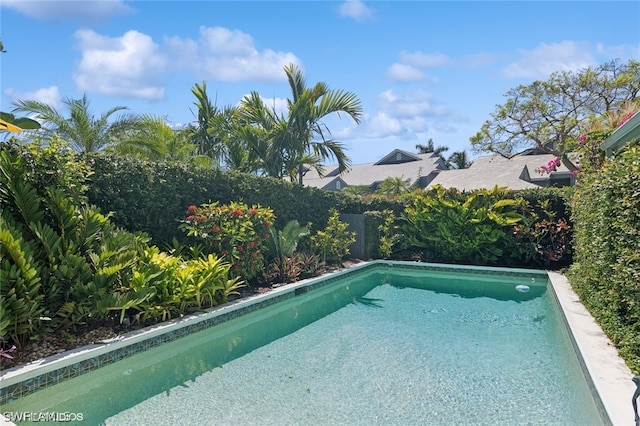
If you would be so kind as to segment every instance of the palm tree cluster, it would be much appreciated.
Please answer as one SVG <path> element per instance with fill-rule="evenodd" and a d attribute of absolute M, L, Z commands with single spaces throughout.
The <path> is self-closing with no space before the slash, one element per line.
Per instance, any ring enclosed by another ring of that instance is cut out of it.
<path fill-rule="evenodd" d="M 448 168 L 459 169 L 465 169 L 470 167 L 473 162 L 469 158 L 466 151 L 460 151 L 454 152 L 447 158 L 443 157 L 443 153 L 449 150 L 449 147 L 442 145 L 436 147 L 432 138 L 430 138 L 425 145 L 421 144 L 417 144 L 415 147 L 418 151 L 419 154 L 427 154 L 431 153 L 435 156 L 439 156 L 445 163 Z"/>
<path fill-rule="evenodd" d="M 302 185 L 305 172 L 312 168 L 322 174 L 324 160 L 335 160 L 342 172 L 351 164 L 343 144 L 333 138 L 323 119 L 331 115 L 345 113 L 359 125 L 363 110 L 360 101 L 352 92 L 331 89 L 322 81 L 308 88 L 301 70 L 295 64 L 284 67 L 292 95 L 286 101 L 286 112 L 280 112 L 265 102 L 255 90 L 241 100 L 238 106 L 219 108 L 209 99 L 205 82 L 194 86 L 191 91 L 196 98 L 195 123 L 181 129 L 172 129 L 160 116 L 128 114 L 125 106 L 117 106 L 96 117 L 92 112 L 86 95 L 77 100 L 66 98 L 62 101 L 69 111 L 69 117 L 65 116 L 52 106 L 42 102 L 30 100 L 17 100 L 14 110 L 30 114 L 43 125 L 34 133 L 46 136 L 56 134 L 69 142 L 74 150 L 87 153 L 106 152 L 157 160 L 191 161 L 200 164 L 279 178 L 287 178 Z"/>

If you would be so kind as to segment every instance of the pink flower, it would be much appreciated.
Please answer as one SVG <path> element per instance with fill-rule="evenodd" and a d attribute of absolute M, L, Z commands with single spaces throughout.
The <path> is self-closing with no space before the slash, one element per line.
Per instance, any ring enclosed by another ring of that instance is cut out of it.
<path fill-rule="evenodd" d="M 624 124 L 632 118 L 635 114 L 636 113 L 629 113 L 629 114 L 622 118 L 618 124 L 618 127 L 622 126 Z"/>

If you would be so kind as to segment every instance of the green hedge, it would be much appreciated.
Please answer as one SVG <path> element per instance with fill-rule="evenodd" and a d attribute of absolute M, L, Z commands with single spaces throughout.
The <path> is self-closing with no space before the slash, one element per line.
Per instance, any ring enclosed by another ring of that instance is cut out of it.
<path fill-rule="evenodd" d="M 349 214 L 368 214 L 372 220 L 371 212 L 391 211 L 398 219 L 398 227 L 406 207 L 416 194 L 408 194 L 394 199 L 382 197 L 357 197 L 347 194 L 300 186 L 279 180 L 241 173 L 196 167 L 183 163 L 159 163 L 100 155 L 86 158 L 93 172 L 88 193 L 89 200 L 104 212 L 113 212 L 112 221 L 127 230 L 146 232 L 157 245 L 168 245 L 174 239 L 185 241 L 185 235 L 178 227 L 179 221 L 185 218 L 187 206 L 213 202 L 224 204 L 239 202 L 271 208 L 276 216 L 276 228 L 281 229 L 288 221 L 295 220 L 302 224 L 312 223 L 311 231 L 319 230 L 326 224 L 331 208 Z M 568 190 L 552 188 L 535 190 L 519 191 L 504 191 L 504 198 L 518 197 L 527 201 L 530 220 L 518 238 L 509 243 L 522 253 L 522 259 L 516 256 L 498 263 L 502 266 L 543 267 L 557 269 L 571 264 L 571 249 L 566 250 L 559 261 L 541 263 L 540 259 L 541 249 L 547 250 L 553 241 L 542 236 L 546 229 L 534 228 L 538 222 L 535 216 L 542 218 L 551 216 L 555 220 L 570 217 L 567 200 Z M 373 256 L 378 256 L 379 224 L 374 220 L 365 238 L 366 251 Z M 398 250 L 397 258 L 411 256 L 411 248 L 404 247 Z M 450 196 L 464 201 L 470 194 L 451 191 Z M 503 250 L 511 253 L 515 250 L 504 246 Z"/>
<path fill-rule="evenodd" d="M 529 268 L 562 269 L 570 265 L 572 261 L 572 226 L 569 200 L 572 192 L 572 188 L 542 188 L 520 191 L 500 190 L 493 195 L 494 201 L 509 199 L 523 200 L 517 211 L 522 214 L 523 220 L 517 223 L 517 233 L 512 227 L 500 244 L 488 241 L 489 247 L 498 247 L 505 255 L 488 263 L 494 266 L 519 267 Z M 413 236 L 417 245 L 408 241 L 406 232 L 401 231 L 405 224 L 407 206 L 412 205 L 417 197 L 435 197 L 434 191 L 416 191 L 393 199 L 375 198 L 369 197 L 362 200 L 352 199 L 345 206 L 345 213 L 356 214 L 364 214 L 365 222 L 364 250 L 365 258 L 390 258 L 398 260 L 413 260 L 434 261 L 449 263 L 461 263 L 460 259 L 455 256 L 444 256 L 441 250 L 433 248 L 425 252 L 424 239 L 430 239 L 430 232 L 425 232 L 424 238 L 419 236 L 422 231 Z M 458 213 L 452 210 L 437 220 L 441 223 L 439 229 L 449 227 L 453 245 L 461 244 L 464 250 L 463 236 L 459 234 L 461 229 L 470 224 L 460 226 Z M 466 203 L 472 195 L 482 191 L 461 192 L 456 190 L 447 190 L 444 195 L 449 205 Z M 394 242 L 391 253 L 381 253 L 380 239 L 385 239 L 386 246 Z M 385 211 L 396 218 L 391 225 L 383 225 L 386 216 Z M 462 263 L 479 264 L 477 260 L 469 258 Z M 420 214 L 433 215 L 425 212 Z"/>
<path fill-rule="evenodd" d="M 280 180 L 241 173 L 195 167 L 184 163 L 157 163 L 140 160 L 100 155 L 86 158 L 93 171 L 90 187 L 87 193 L 90 202 L 105 212 L 113 212 L 112 221 L 130 231 L 142 231 L 148 234 L 156 244 L 169 244 L 174 238 L 183 242 L 185 233 L 178 229 L 178 221 L 184 219 L 189 205 L 199 205 L 203 203 L 218 202 L 222 204 L 238 202 L 272 208 L 276 216 L 276 227 L 280 229 L 290 220 L 297 220 L 303 224 L 312 223 L 312 229 L 320 228 L 326 224 L 331 208 L 342 210 L 347 198 L 343 194 L 305 187 Z"/>
<path fill-rule="evenodd" d="M 637 145 L 628 148 L 612 159 L 607 159 L 600 170 L 584 173 L 575 189 L 572 205 L 575 228 L 575 260 L 568 274 L 571 283 L 583 302 L 616 346 L 628 365 L 638 373 L 640 368 L 640 149 Z"/>

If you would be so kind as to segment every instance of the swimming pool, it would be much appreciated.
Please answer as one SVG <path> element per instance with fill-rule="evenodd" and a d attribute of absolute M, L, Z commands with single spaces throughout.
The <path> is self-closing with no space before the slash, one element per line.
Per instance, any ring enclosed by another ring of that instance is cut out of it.
<path fill-rule="evenodd" d="M 571 344 L 544 272 L 489 268 L 460 268 L 452 266 L 379 262 L 338 276 L 299 285 L 262 299 L 237 305 L 243 315 L 227 314 L 229 318 L 207 328 L 11 401 L 2 407 L 3 412 L 57 412 L 82 413 L 85 424 L 206 424 L 215 419 L 215 424 L 509 424 L 607 424 Z"/>

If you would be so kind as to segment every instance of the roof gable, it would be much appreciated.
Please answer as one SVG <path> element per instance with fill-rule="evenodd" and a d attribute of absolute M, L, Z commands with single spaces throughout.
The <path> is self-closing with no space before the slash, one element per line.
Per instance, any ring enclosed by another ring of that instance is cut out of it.
<path fill-rule="evenodd" d="M 404 151 L 399 149 L 395 149 L 377 162 L 373 164 L 375 165 L 407 163 L 405 162 L 418 161 L 422 159 L 418 155 Z"/>
<path fill-rule="evenodd" d="M 388 178 L 401 178 L 419 186 L 424 187 L 436 176 L 437 172 L 445 167 L 441 157 L 430 154 L 414 154 L 396 149 L 377 163 L 372 163 L 352 165 L 342 173 L 338 173 L 334 165 L 330 167 L 329 172 L 320 177 L 314 169 L 309 170 L 304 179 L 304 185 L 325 189 L 341 189 L 334 186 L 337 178 L 341 178 L 341 187 L 352 186 L 366 186 L 374 188 Z M 394 161 L 400 158 L 400 162 Z"/>

